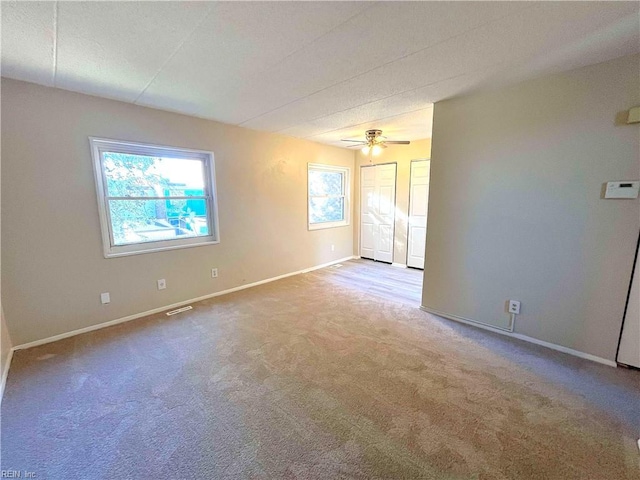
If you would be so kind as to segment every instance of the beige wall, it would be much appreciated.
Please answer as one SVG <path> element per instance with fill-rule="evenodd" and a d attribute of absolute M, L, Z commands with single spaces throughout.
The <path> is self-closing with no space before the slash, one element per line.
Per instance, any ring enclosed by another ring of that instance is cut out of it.
<path fill-rule="evenodd" d="M 354 166 L 354 152 L 278 135 L 264 133 L 104 99 L 2 79 L 2 303 L 13 342 L 17 345 L 155 308 L 336 260 L 353 254 L 353 221 L 351 226 L 308 232 L 307 227 L 307 162 Z M 103 259 L 95 190 L 88 135 L 214 151 L 219 195 L 220 244 L 119 258 Z M 100 292 L 111 292 L 111 305 L 100 305 Z M 158 292 L 155 280 L 165 277 L 168 289 Z M 219 279 L 210 279 L 210 269 L 219 268 Z"/>
<path fill-rule="evenodd" d="M 612 360 L 615 355 L 640 222 L 639 200 L 601 200 L 602 184 L 611 180 L 640 179 L 640 141 L 638 125 L 621 124 L 622 113 L 640 102 L 640 59 L 637 55 L 527 82 L 503 90 L 440 102 L 435 104 L 428 235 L 422 305 L 442 312 L 504 327 L 509 321 L 503 306 L 508 298 L 522 301 L 522 313 L 517 317 L 516 332 Z"/>
<path fill-rule="evenodd" d="M 397 163 L 396 199 L 396 211 L 394 239 L 394 263 L 406 265 L 407 261 L 407 239 L 408 227 L 407 220 L 409 203 L 410 165 L 412 160 L 429 159 L 431 152 L 431 139 L 412 141 L 410 145 L 391 145 L 378 156 L 371 157 L 363 154 L 360 150 L 356 150 L 355 194 L 354 223 L 354 253 L 359 256 L 360 244 L 359 236 L 360 194 L 360 167 L 372 164 L 391 163 Z"/>

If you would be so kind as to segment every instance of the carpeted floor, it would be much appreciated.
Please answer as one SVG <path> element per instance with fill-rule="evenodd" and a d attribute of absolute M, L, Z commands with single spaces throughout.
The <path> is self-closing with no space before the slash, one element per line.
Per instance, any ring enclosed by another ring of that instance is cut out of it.
<path fill-rule="evenodd" d="M 409 304 L 370 294 L 360 283 L 351 288 L 347 278 L 371 267 L 364 262 L 348 262 L 341 268 L 312 272 L 194 304 L 194 310 L 171 318 L 161 314 L 15 353 L 2 406 L 1 468 L 34 472 L 37 479 L 290 479 L 350 478 L 367 479 L 640 479 L 640 455 L 635 442 L 640 432 L 640 373 L 602 366 L 434 317 Z"/>

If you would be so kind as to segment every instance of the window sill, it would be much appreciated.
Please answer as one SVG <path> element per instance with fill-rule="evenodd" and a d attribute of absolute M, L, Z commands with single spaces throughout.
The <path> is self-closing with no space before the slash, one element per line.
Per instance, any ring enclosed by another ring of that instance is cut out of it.
<path fill-rule="evenodd" d="M 341 221 L 339 222 L 332 222 L 312 224 L 308 224 L 308 230 L 310 231 L 324 229 L 342 227 L 349 226 L 351 222 L 345 221 Z"/>
<path fill-rule="evenodd" d="M 150 246 L 150 248 L 138 248 L 134 250 L 124 248 L 122 247 L 116 247 L 104 252 L 104 258 L 115 258 L 136 255 L 161 252 L 164 251 L 196 247 L 219 244 L 220 240 L 208 240 L 195 243 L 178 244 L 162 246 Z"/>

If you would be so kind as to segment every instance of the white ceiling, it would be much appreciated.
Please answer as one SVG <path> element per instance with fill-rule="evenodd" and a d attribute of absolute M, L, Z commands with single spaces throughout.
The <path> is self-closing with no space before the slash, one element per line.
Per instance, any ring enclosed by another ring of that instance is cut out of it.
<path fill-rule="evenodd" d="M 418 139 L 430 137 L 432 102 L 481 89 L 600 62 L 640 51 L 640 2 L 84 2 L 1 2 L 2 45 L 1 64 L 3 76 L 244 126 L 342 146 L 340 138 L 361 138 L 367 128 L 380 128 L 389 139 Z"/>

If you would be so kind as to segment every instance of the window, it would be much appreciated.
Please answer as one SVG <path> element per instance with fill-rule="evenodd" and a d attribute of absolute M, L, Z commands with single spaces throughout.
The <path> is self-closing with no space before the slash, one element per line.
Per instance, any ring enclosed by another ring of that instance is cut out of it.
<path fill-rule="evenodd" d="M 94 167 L 105 258 L 208 244 L 219 243 L 214 161 L 212 152 L 149 145 L 94 138 L 90 138 Z"/>
<path fill-rule="evenodd" d="M 308 164 L 308 226 L 309 230 L 344 226 L 349 224 L 349 168 L 315 164 Z"/>

